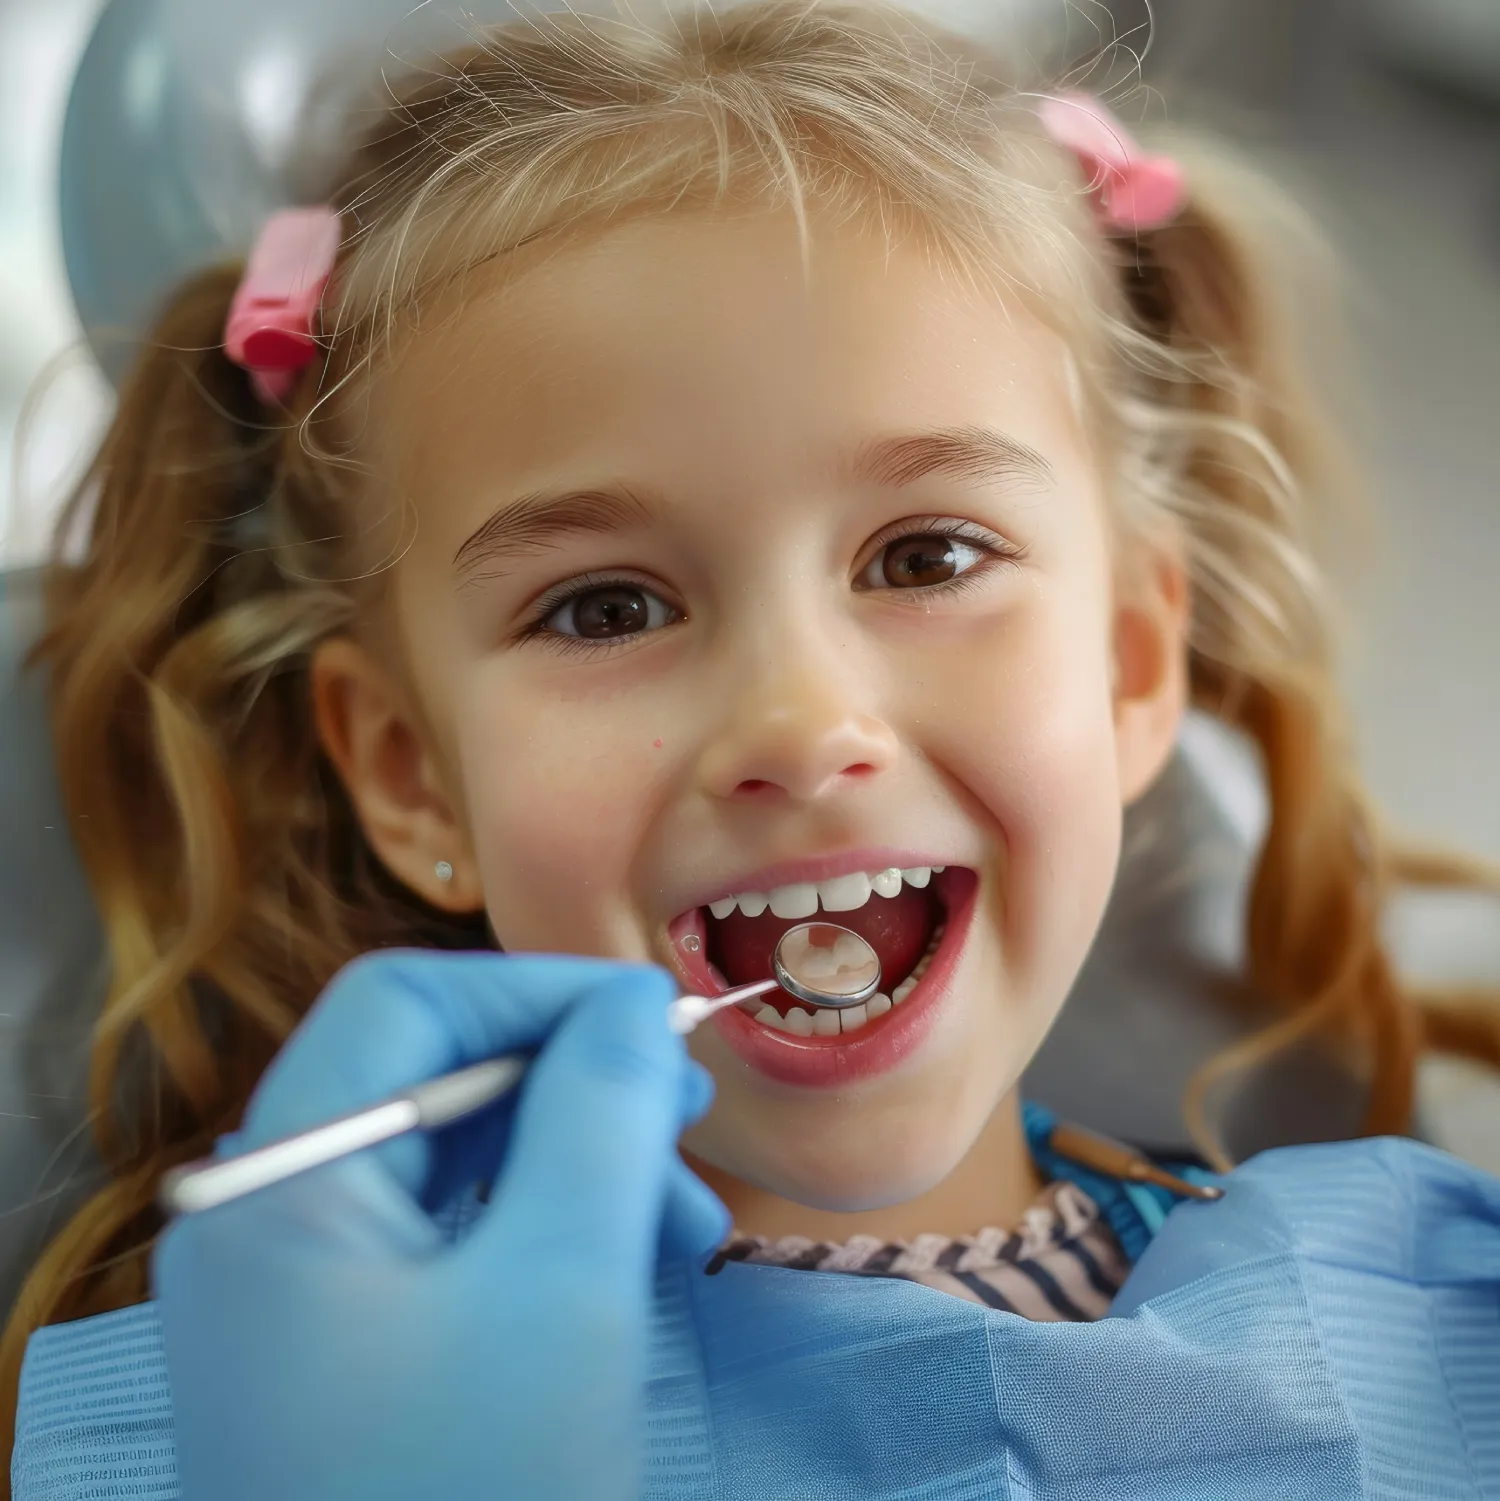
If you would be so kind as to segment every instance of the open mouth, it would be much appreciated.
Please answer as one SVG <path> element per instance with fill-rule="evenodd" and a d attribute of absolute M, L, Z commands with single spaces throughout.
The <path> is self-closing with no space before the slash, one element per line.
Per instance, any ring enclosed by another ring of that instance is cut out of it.
<path fill-rule="evenodd" d="M 879 1038 L 898 1045 L 897 1034 L 912 1031 L 916 1011 L 928 1009 L 924 992 L 941 988 L 932 982 L 950 973 L 967 919 L 977 881 L 975 871 L 941 865 L 885 868 L 847 873 L 827 879 L 734 894 L 683 914 L 670 925 L 669 938 L 682 971 L 700 993 L 712 994 L 770 977 L 776 945 L 787 931 L 814 918 L 846 927 L 872 945 L 882 965 L 879 991 L 865 1003 L 846 1007 L 819 1007 L 779 989 L 720 1015 L 722 1032 L 757 1064 L 777 1057 L 789 1043 L 804 1055 L 810 1050 L 869 1055 Z M 850 1073 L 848 1059 L 834 1072 Z"/>

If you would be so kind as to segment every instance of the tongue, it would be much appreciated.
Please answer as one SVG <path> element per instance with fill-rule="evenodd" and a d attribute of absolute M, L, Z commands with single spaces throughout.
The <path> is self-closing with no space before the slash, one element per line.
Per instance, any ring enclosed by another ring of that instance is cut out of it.
<path fill-rule="evenodd" d="M 909 973 L 921 955 L 937 921 L 937 909 L 930 891 L 903 885 L 901 892 L 891 899 L 874 894 L 864 906 L 851 912 L 817 913 L 815 918 L 776 918 L 769 911 L 750 919 L 737 909 L 726 918 L 717 920 L 705 913 L 708 954 L 732 987 L 770 977 L 775 947 L 786 931 L 812 920 L 834 923 L 859 935 L 873 946 L 881 962 L 881 991 L 887 993 Z M 766 998 L 779 1004 L 790 1003 L 781 991 Z"/>

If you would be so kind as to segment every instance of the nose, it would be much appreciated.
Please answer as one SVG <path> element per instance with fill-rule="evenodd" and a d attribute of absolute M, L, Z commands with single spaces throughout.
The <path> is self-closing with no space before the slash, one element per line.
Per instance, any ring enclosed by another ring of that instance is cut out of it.
<path fill-rule="evenodd" d="M 705 747 L 700 762 L 700 784 L 711 797 L 739 802 L 818 801 L 875 778 L 895 764 L 900 744 L 892 727 L 870 707 L 851 659 L 831 644 L 816 652 L 805 635 L 775 643 L 762 642 L 749 669 L 737 671 L 730 712 Z"/>

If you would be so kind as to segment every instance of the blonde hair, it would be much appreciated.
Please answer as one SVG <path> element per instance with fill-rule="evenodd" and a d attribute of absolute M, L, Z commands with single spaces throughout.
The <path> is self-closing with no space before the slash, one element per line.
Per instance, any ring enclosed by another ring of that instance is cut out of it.
<path fill-rule="evenodd" d="M 363 484 L 348 416 L 384 345 L 462 289 L 465 272 L 525 243 L 592 232 L 624 216 L 735 201 L 862 217 L 1030 304 L 1068 336 L 1085 398 L 1110 446 L 1119 534 L 1147 543 L 1168 532 L 1185 551 L 1194 593 L 1190 680 L 1195 701 L 1252 735 L 1263 754 L 1273 812 L 1248 911 L 1249 980 L 1285 1013 L 1269 1044 L 1315 1028 L 1357 1049 L 1370 1077 L 1367 1132 L 1407 1128 L 1416 1055 L 1426 1043 L 1500 1061 L 1500 1026 L 1484 997 L 1416 999 L 1399 985 L 1379 937 L 1382 902 L 1402 874 L 1452 881 L 1482 874 L 1439 859 L 1403 866 L 1382 841 L 1352 769 L 1334 682 L 1327 603 L 1312 548 L 1334 484 L 1272 274 L 1256 258 L 1243 185 L 1193 162 L 1188 207 L 1172 225 L 1125 241 L 1099 232 L 1077 169 L 1040 131 L 1026 80 L 934 29 L 890 11 L 797 0 L 761 0 L 718 16 L 700 9 L 653 26 L 558 16 L 500 28 L 404 85 L 351 157 L 335 194 L 347 231 L 325 314 L 324 357 L 300 382 L 287 424 L 272 422 L 218 346 L 239 268 L 211 269 L 180 290 L 160 319 L 70 518 L 97 503 L 86 556 L 51 577 L 51 625 L 37 655 L 50 667 L 60 774 L 108 937 L 114 970 L 93 1050 L 94 1130 L 113 1177 L 51 1243 L 28 1279 L 0 1348 L 0 1380 L 12 1405 L 25 1341 L 38 1325 L 89 1315 L 145 1297 L 160 1175 L 234 1128 L 259 1075 L 328 979 L 354 955 L 383 944 L 483 945 L 485 932 L 430 911 L 387 876 L 365 846 L 347 798 L 317 742 L 306 679 L 310 652 L 372 610 L 381 578 L 362 562 L 352 500 Z M 1199 1090 L 1193 1105 L 1207 1151 L 1218 1156 Z"/>

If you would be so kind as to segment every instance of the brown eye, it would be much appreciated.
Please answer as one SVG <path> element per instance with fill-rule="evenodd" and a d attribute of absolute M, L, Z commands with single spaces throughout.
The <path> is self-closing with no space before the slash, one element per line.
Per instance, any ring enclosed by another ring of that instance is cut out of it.
<path fill-rule="evenodd" d="M 883 550 L 882 572 L 885 582 L 892 587 L 914 587 L 944 582 L 956 576 L 959 568 L 952 539 L 940 536 L 916 536 L 902 539 Z"/>
<path fill-rule="evenodd" d="M 548 631 L 561 635 L 588 640 L 609 641 L 659 628 L 677 618 L 677 612 L 646 589 L 625 583 L 585 589 L 574 595 L 550 614 L 544 623 Z"/>
<path fill-rule="evenodd" d="M 919 533 L 897 538 L 880 550 L 865 569 L 862 581 L 865 587 L 911 590 L 945 584 L 967 572 L 993 552 L 987 548 L 943 533 Z"/>

